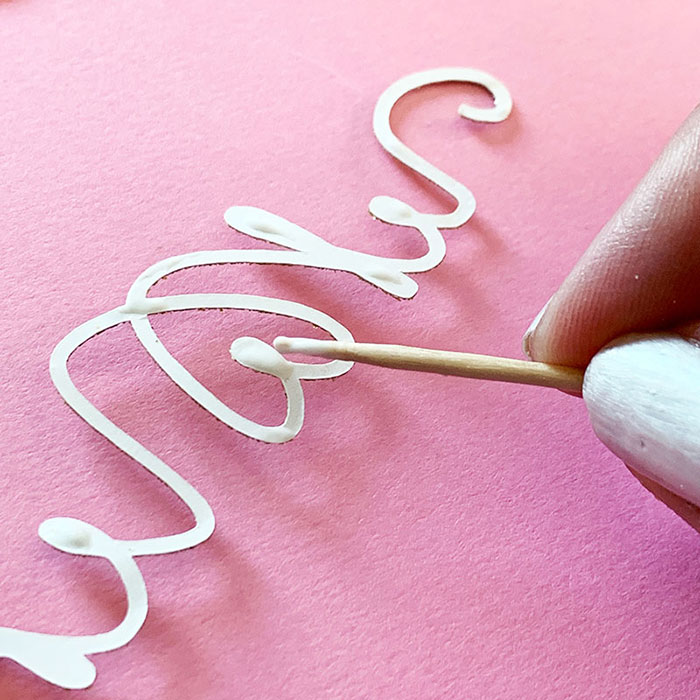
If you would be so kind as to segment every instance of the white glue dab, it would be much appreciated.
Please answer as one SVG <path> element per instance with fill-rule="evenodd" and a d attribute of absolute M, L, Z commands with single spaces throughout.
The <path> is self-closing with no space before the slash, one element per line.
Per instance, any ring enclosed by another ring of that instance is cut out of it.
<path fill-rule="evenodd" d="M 282 379 L 289 379 L 294 371 L 294 365 L 288 361 L 273 347 L 256 338 L 248 337 L 241 337 L 232 343 L 230 353 L 233 359 L 243 366 Z"/>
<path fill-rule="evenodd" d="M 183 269 L 211 265 L 244 263 L 290 265 L 346 271 L 401 299 L 415 295 L 418 285 L 408 274 L 432 270 L 445 256 L 445 242 L 439 228 L 453 228 L 464 224 L 475 210 L 472 192 L 403 145 L 390 129 L 389 118 L 393 104 L 407 92 L 432 83 L 457 81 L 480 84 L 494 96 L 494 107 L 486 110 L 461 105 L 459 114 L 482 121 L 500 121 L 508 115 L 512 105 L 507 89 L 491 75 L 473 69 L 447 68 L 413 74 L 396 82 L 381 95 L 374 113 L 374 131 L 382 147 L 408 167 L 434 182 L 457 200 L 457 208 L 446 216 L 422 213 L 394 197 L 378 196 L 369 203 L 370 214 L 386 223 L 417 229 L 429 246 L 425 254 L 415 259 L 387 258 L 335 246 L 303 228 L 265 210 L 248 206 L 234 206 L 225 211 L 226 224 L 248 235 L 280 246 L 284 249 L 200 251 L 171 257 L 152 265 L 138 277 L 129 290 L 124 304 L 82 323 L 58 343 L 50 358 L 50 376 L 63 399 L 86 423 L 171 489 L 191 511 L 195 524 L 185 532 L 133 540 L 116 540 L 89 523 L 70 518 L 51 518 L 40 525 L 39 537 L 56 549 L 69 554 L 104 558 L 114 566 L 124 585 L 128 606 L 124 620 L 110 632 L 84 636 L 54 635 L 0 627 L 0 657 L 10 658 L 46 681 L 67 689 L 85 688 L 95 680 L 95 666 L 86 656 L 119 648 L 131 640 L 143 624 L 148 608 L 146 587 L 134 557 L 176 552 L 198 545 L 211 536 L 216 521 L 209 503 L 194 487 L 152 452 L 106 417 L 76 388 L 68 369 L 68 361 L 77 348 L 101 332 L 128 322 L 145 349 L 172 381 L 211 415 L 245 436 L 271 443 L 283 443 L 298 434 L 304 421 L 304 398 L 302 381 L 337 377 L 349 371 L 353 363 L 336 360 L 320 363 L 291 362 L 278 353 L 285 341 L 278 339 L 276 349 L 261 340 L 247 336 L 236 339 L 231 346 L 231 357 L 244 367 L 279 378 L 286 397 L 286 415 L 279 425 L 263 425 L 232 410 L 197 380 L 164 346 L 150 323 L 150 315 L 195 309 L 228 309 L 249 310 L 298 319 L 323 330 L 335 341 L 352 342 L 354 338 L 347 328 L 323 312 L 289 300 L 238 293 L 216 294 L 191 294 L 149 297 L 149 290 L 165 276 Z"/>
<path fill-rule="evenodd" d="M 39 536 L 47 543 L 63 552 L 103 558 L 112 564 L 121 578 L 127 595 L 127 612 L 121 623 L 110 631 L 94 635 L 78 636 L 53 635 L 8 628 L 0 628 L 0 655 L 12 659 L 17 663 L 53 684 L 70 689 L 86 688 L 94 681 L 96 674 L 95 666 L 85 655 L 113 650 L 122 647 L 136 635 L 145 620 L 148 606 L 145 582 L 125 543 L 113 539 L 97 528 L 85 522 L 71 518 L 59 517 L 44 521 L 39 528 Z"/>

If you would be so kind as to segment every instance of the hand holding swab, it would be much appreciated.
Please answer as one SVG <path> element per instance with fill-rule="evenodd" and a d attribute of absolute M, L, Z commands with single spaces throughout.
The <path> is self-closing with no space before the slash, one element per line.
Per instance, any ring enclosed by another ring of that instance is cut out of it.
<path fill-rule="evenodd" d="M 582 394 L 597 436 L 625 463 L 644 486 L 696 529 L 700 528 L 700 272 L 700 106 L 689 117 L 627 201 L 604 228 L 529 329 L 524 338 L 525 351 L 537 362 L 530 364 L 515 360 L 393 346 L 350 345 L 280 338 L 275 345 L 282 352 L 298 352 L 408 369 L 555 387 Z M 625 336 L 636 329 L 653 330 L 674 327 L 677 332 Z"/>
<path fill-rule="evenodd" d="M 696 108 L 670 141 L 666 148 L 621 208 L 606 225 L 525 334 L 524 348 L 534 360 L 587 367 L 583 395 L 596 433 L 606 445 L 623 460 L 644 486 L 696 529 L 700 530 L 700 409 L 700 174 L 700 108 Z M 672 327 L 676 333 L 658 333 L 626 340 L 619 337 L 636 330 L 653 331 Z M 615 347 L 601 352 L 601 348 L 615 339 Z"/>
<path fill-rule="evenodd" d="M 461 377 L 544 386 L 583 396 L 595 431 L 604 443 L 643 474 L 655 473 L 655 481 L 641 480 L 647 487 L 662 484 L 667 489 L 674 487 L 684 498 L 671 493 L 681 514 L 687 513 L 690 502 L 700 505 L 700 350 L 676 334 L 629 335 L 596 354 L 585 372 L 577 368 L 508 358 L 394 345 L 338 342 L 305 338 L 277 337 L 273 344 L 279 352 L 358 362 L 388 368 L 418 371 Z M 665 363 L 657 362 L 659 353 L 665 356 Z"/>

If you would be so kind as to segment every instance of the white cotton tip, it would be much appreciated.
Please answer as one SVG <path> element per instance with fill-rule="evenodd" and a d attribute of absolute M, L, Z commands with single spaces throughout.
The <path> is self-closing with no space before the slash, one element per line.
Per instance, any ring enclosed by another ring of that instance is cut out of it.
<path fill-rule="evenodd" d="M 700 505 L 700 347 L 673 333 L 627 335 L 601 350 L 590 363 L 584 376 L 583 395 L 594 431 L 604 444 L 632 468 L 694 504 Z"/>
<path fill-rule="evenodd" d="M 294 353 L 313 356 L 323 356 L 322 353 L 332 341 L 328 341 L 308 338 L 298 338 L 300 337 L 291 338 L 283 336 L 279 336 L 272 341 L 275 348 L 281 353 L 288 354 Z"/>

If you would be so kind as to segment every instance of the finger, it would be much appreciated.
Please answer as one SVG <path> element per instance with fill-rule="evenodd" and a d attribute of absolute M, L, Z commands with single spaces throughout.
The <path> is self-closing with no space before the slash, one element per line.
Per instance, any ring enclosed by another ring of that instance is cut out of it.
<path fill-rule="evenodd" d="M 700 316 L 700 106 L 688 118 L 631 195 L 600 233 L 549 302 L 535 328 L 528 331 L 524 343 L 529 356 L 539 361 L 584 367 L 598 350 L 614 338 L 629 332 L 662 329 Z"/>
<path fill-rule="evenodd" d="M 629 470 L 650 493 L 672 510 L 696 530 L 700 533 L 700 508 L 665 488 L 648 477 L 635 471 L 634 468 L 627 465 Z"/>
<path fill-rule="evenodd" d="M 697 531 L 700 532 L 700 507 L 677 495 L 650 478 L 638 472 L 631 466 L 627 465 L 628 469 L 653 496 L 673 511 Z M 700 342 L 700 322 L 691 322 L 677 329 L 679 333 L 689 338 Z"/>
<path fill-rule="evenodd" d="M 604 444 L 634 471 L 645 478 L 645 485 L 656 484 L 651 490 L 681 514 L 686 520 L 695 522 L 695 511 L 681 508 L 684 501 L 700 506 L 700 331 L 700 323 L 696 322 L 682 329 L 693 334 L 686 338 L 674 333 L 636 334 L 624 336 L 605 347 L 593 357 L 584 374 L 583 396 L 594 431 Z M 679 499 L 667 499 L 667 492 L 674 494 Z"/>

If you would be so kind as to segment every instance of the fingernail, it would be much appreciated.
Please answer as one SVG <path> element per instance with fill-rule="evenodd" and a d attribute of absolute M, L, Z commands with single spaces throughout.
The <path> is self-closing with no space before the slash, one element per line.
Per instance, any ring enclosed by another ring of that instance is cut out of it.
<path fill-rule="evenodd" d="M 696 321 L 692 322 L 688 322 L 672 330 L 696 345 L 700 345 L 700 321 Z"/>
<path fill-rule="evenodd" d="M 551 301 L 551 297 L 545 304 L 536 316 L 526 331 L 522 339 L 522 348 L 525 355 L 531 359 L 532 359 L 530 344 L 531 339 L 536 329 L 548 306 Z"/>
<path fill-rule="evenodd" d="M 700 368 L 700 347 L 673 333 L 626 335 L 594 356 L 585 373 L 583 395 L 595 433 L 605 445 L 633 469 L 694 504 L 700 505 Z"/>

